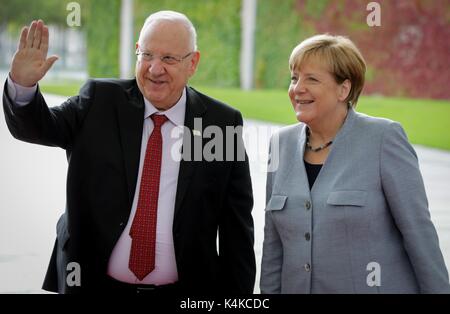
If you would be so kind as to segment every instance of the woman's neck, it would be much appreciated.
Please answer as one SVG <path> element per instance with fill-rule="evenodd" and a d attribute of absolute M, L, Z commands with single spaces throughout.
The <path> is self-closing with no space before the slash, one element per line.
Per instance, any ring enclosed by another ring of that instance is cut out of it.
<path fill-rule="evenodd" d="M 331 114 L 331 117 L 325 117 L 319 121 L 312 123 L 308 125 L 309 131 L 309 140 L 311 144 L 319 144 L 315 146 L 321 145 L 330 141 L 334 139 L 336 135 L 339 131 L 343 124 L 347 116 L 349 108 L 344 107 Z"/>

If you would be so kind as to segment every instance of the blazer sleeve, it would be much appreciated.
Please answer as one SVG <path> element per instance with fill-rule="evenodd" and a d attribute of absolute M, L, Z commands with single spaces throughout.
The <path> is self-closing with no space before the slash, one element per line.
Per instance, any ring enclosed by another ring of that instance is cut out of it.
<path fill-rule="evenodd" d="M 19 106 L 14 103 L 9 96 L 5 85 L 3 97 L 4 114 L 8 128 L 13 136 L 20 140 L 32 143 L 50 146 L 57 146 L 67 150 L 73 142 L 88 110 L 93 97 L 95 86 L 94 81 L 89 81 L 82 87 L 78 96 L 70 98 L 60 106 L 49 108 L 38 87 L 34 99 L 28 104 L 23 106 Z"/>
<path fill-rule="evenodd" d="M 262 294 L 281 294 L 281 273 L 283 257 L 281 240 L 273 220 L 271 211 L 266 208 L 265 215 L 264 237 L 260 284 L 260 289 Z M 272 142 L 272 138 L 269 148 L 269 161 L 266 184 L 266 206 L 267 206 L 272 196 L 273 180 L 274 172 L 270 170 L 270 163 L 273 159 Z"/>
<path fill-rule="evenodd" d="M 244 161 L 234 160 L 227 186 L 227 190 L 225 196 L 225 201 L 219 228 L 219 253 L 221 261 L 221 270 L 222 281 L 225 286 L 221 289 L 227 293 L 236 294 L 252 294 L 254 287 L 256 270 L 256 266 L 254 250 L 254 231 L 253 218 L 251 213 L 253 206 L 253 197 L 248 158 L 246 152 Z M 236 136 L 235 140 L 236 146 L 235 152 L 245 150 L 243 140 L 241 136 Z M 236 111 L 235 126 L 242 126 L 243 122 L 241 114 Z"/>
<path fill-rule="evenodd" d="M 381 149 L 380 167 L 382 187 L 395 222 L 403 237 L 403 242 L 416 276 L 421 293 L 450 293 L 450 288 L 448 274 L 440 248 L 437 233 L 431 220 L 423 180 L 419 168 L 417 156 L 413 148 L 410 144 L 404 131 L 400 124 L 393 121 L 384 131 Z"/>

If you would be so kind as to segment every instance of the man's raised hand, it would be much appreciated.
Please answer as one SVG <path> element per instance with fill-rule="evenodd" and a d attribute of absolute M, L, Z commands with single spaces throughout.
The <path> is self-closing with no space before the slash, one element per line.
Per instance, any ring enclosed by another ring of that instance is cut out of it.
<path fill-rule="evenodd" d="M 22 86 L 29 87 L 34 86 L 38 81 L 42 79 L 57 59 L 59 58 L 54 55 L 48 58 L 47 58 L 49 39 L 49 32 L 47 27 L 42 20 L 37 21 L 33 21 L 29 27 L 24 27 L 22 30 L 18 48 L 13 58 L 10 71 L 11 78 L 16 83 Z"/>

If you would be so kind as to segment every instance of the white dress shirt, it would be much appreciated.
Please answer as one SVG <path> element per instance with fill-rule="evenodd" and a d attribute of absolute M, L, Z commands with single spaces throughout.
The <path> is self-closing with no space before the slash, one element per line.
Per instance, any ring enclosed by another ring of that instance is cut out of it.
<path fill-rule="evenodd" d="M 175 203 L 181 154 L 179 149 L 173 151 L 178 152 L 178 156 L 173 156 L 172 148 L 179 143 L 182 136 L 182 132 L 176 132 L 180 134 L 180 138 L 172 138 L 171 133 L 174 128 L 183 128 L 186 105 L 186 89 L 184 89 L 181 97 L 177 104 L 168 110 L 160 113 L 149 101 L 144 98 L 145 104 L 145 111 L 139 170 L 134 198 L 131 213 L 127 225 L 117 243 L 110 258 L 107 271 L 108 275 L 120 281 L 131 283 L 150 284 L 160 285 L 172 283 L 178 281 L 178 275 L 175 256 L 172 231 Z M 155 265 L 155 269 L 141 281 L 132 273 L 128 266 L 132 240 L 129 233 L 136 212 L 139 195 L 142 172 L 145 157 L 147 142 L 154 127 L 152 119 L 150 117 L 153 113 L 160 114 L 164 114 L 169 120 L 163 124 L 161 130 L 163 142 L 159 195 L 158 201 L 156 239 Z"/>
<path fill-rule="evenodd" d="M 175 256 L 172 230 L 179 169 L 181 156 L 181 145 L 186 106 L 186 89 L 184 89 L 181 97 L 177 103 L 167 111 L 161 112 L 144 97 L 145 108 L 138 177 L 131 212 L 126 226 L 114 248 L 110 257 L 106 273 L 117 280 L 129 283 L 149 284 L 160 285 L 172 283 L 178 281 L 178 275 Z M 155 269 L 141 281 L 132 273 L 128 266 L 132 240 L 129 233 L 136 212 L 139 195 L 141 179 L 147 143 L 154 126 L 150 117 L 153 113 L 166 115 L 168 121 L 162 125 L 161 131 L 163 140 L 160 184 L 157 214 L 156 247 L 155 258 Z M 7 86 L 9 95 L 13 102 L 19 106 L 23 106 L 32 101 L 37 89 L 37 85 L 30 87 L 24 87 L 17 84 L 8 76 Z M 170 135 L 176 133 L 176 138 Z"/>
<path fill-rule="evenodd" d="M 15 105 L 19 106 L 23 106 L 31 102 L 33 99 L 37 89 L 37 84 L 31 87 L 26 87 L 16 84 L 8 74 L 7 84 L 7 88 L 8 94 L 10 98 L 14 103 Z"/>

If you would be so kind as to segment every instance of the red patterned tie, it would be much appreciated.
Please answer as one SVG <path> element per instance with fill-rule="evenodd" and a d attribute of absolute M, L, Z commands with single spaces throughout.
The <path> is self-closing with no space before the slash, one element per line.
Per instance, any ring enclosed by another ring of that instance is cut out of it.
<path fill-rule="evenodd" d="M 164 115 L 154 115 L 151 116 L 154 123 L 154 128 L 147 144 L 146 152 L 142 174 L 137 209 L 130 231 L 130 235 L 132 239 L 132 243 L 129 262 L 129 268 L 136 276 L 139 280 L 143 280 L 155 267 L 155 253 L 156 235 L 157 213 L 161 166 L 162 145 L 161 126 L 169 119 Z"/>

